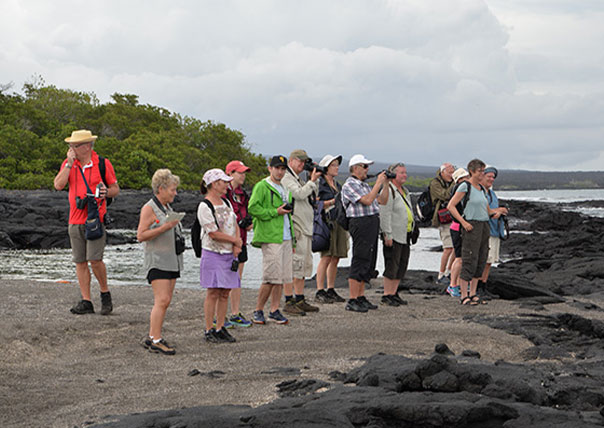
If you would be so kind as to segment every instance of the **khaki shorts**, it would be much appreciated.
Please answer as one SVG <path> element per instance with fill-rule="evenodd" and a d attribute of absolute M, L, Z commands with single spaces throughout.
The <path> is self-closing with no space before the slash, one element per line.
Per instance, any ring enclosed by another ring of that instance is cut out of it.
<path fill-rule="evenodd" d="M 105 230 L 102 238 L 90 241 L 85 239 L 85 225 L 81 224 L 70 224 L 68 227 L 68 233 L 70 238 L 70 242 L 72 250 L 72 259 L 74 263 L 82 263 L 88 261 L 102 260 L 106 243 L 106 230 Z"/>
<path fill-rule="evenodd" d="M 312 275 L 313 264 L 312 251 L 312 236 L 304 235 L 294 224 L 294 231 L 296 238 L 296 246 L 293 255 L 293 260 L 292 269 L 294 278 L 310 278 Z"/>
<path fill-rule="evenodd" d="M 292 265 L 292 241 L 289 240 L 282 243 L 265 243 L 261 246 L 263 258 L 262 264 L 263 268 L 262 277 L 263 284 L 287 284 L 293 282 Z"/>
<path fill-rule="evenodd" d="M 487 260 L 488 265 L 489 264 L 493 264 L 498 262 L 500 258 L 500 238 L 491 236 L 489 238 L 489 252 Z"/>
<path fill-rule="evenodd" d="M 450 224 L 446 224 L 444 225 L 440 225 L 439 228 L 440 240 L 441 238 L 442 244 L 444 249 L 449 248 L 453 248 L 453 244 L 450 232 Z"/>

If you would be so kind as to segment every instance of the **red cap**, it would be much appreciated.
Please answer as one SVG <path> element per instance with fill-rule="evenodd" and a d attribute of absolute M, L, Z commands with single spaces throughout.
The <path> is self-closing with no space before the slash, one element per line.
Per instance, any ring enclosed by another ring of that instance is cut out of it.
<path fill-rule="evenodd" d="M 226 165 L 225 172 L 230 175 L 233 171 L 242 172 L 248 172 L 252 169 L 248 167 L 244 164 L 244 163 L 238 160 L 233 160 Z"/>

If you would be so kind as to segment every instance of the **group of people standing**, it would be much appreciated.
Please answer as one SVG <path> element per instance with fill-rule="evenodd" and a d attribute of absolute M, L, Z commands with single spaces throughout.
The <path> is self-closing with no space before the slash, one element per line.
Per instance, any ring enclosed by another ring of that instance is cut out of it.
<path fill-rule="evenodd" d="M 214 343 L 237 341 L 228 331 L 233 326 L 246 327 L 265 324 L 269 320 L 283 325 L 289 322 L 286 316 L 300 316 L 319 311 L 319 307 L 309 303 L 304 296 L 304 282 L 313 272 L 312 244 L 314 215 L 318 209 L 330 228 L 329 246 L 322 251 L 317 270 L 317 290 L 313 300 L 320 303 L 345 302 L 345 310 L 362 313 L 378 308 L 365 297 L 365 284 L 376 275 L 378 239 L 382 238 L 385 266 L 382 305 L 399 306 L 407 303 L 398 295 L 398 287 L 407 270 L 411 245 L 417 239 L 418 231 L 408 190 L 404 186 L 408 175 L 404 163 L 396 163 L 377 175 L 373 187 L 366 182 L 371 161 L 361 154 L 352 155 L 348 165 L 350 175 L 342 186 L 336 181 L 343 156 L 325 155 L 316 168 L 304 150 L 293 150 L 288 159 L 280 154 L 269 159 L 268 176 L 255 185 L 250 196 L 243 188 L 249 167 L 239 160 L 230 161 L 223 170 L 216 167 L 205 172 L 200 187 L 204 198 L 197 210 L 201 244 L 200 285 L 207 290 L 204 305 L 204 339 Z M 95 202 L 102 219 L 106 211 L 107 199 L 116 196 L 119 190 L 112 164 L 94 153 L 93 144 L 97 137 L 87 130 L 78 130 L 65 140 L 69 145 L 67 157 L 55 179 L 55 188 L 61 190 L 69 183 L 70 218 L 69 235 L 82 298 L 71 310 L 75 314 L 94 313 L 90 292 L 89 263 L 100 284 L 103 315 L 111 312 L 112 304 L 102 260 L 105 238 L 90 240 L 85 237 L 90 206 L 80 201 Z M 176 351 L 162 336 L 162 325 L 183 265 L 184 240 L 179 216 L 170 208 L 181 180 L 168 169 L 158 169 L 151 179 L 153 196 L 141 209 L 136 239 L 144 243 L 144 271 L 153 291 L 154 303 L 150 316 L 149 334 L 143 340 L 143 346 L 151 351 L 171 355 Z M 488 235 L 489 214 L 495 218 L 507 212 L 504 208 L 484 206 L 482 188 L 471 193 L 463 214 L 456 207 L 465 194 L 480 185 L 485 165 L 476 160 L 469 163 L 470 179 L 465 188 L 460 186 L 451 194 L 454 174 L 457 181 L 465 177 L 448 164 L 441 166 L 437 182 L 443 190 L 435 193 L 435 204 L 447 207 L 462 229 L 461 272 L 459 282 L 463 304 L 475 304 L 477 272 L 484 268 L 485 248 L 483 237 Z M 254 312 L 250 321 L 240 312 L 241 278 L 247 256 L 247 233 L 253 229 L 251 245 L 262 250 L 262 279 Z M 334 290 L 339 260 L 347 257 L 352 239 L 352 258 L 348 276 L 349 296 L 346 300 Z M 447 264 L 454 245 L 444 245 Z M 445 244 L 445 225 L 438 224 Z M 282 314 L 280 307 L 282 293 L 286 296 Z M 306 168 L 309 180 L 299 177 Z M 231 300 L 231 314 L 227 316 L 229 296 Z M 270 297 L 268 316 L 263 312 Z M 90 189 L 99 187 L 95 194 L 90 194 Z M 442 268 L 439 280 L 446 276 Z M 454 222 L 446 231 L 454 230 Z"/>

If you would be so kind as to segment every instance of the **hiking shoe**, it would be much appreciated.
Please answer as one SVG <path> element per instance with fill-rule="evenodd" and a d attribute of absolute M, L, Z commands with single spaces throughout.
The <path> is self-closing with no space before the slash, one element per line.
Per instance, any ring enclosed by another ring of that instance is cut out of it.
<path fill-rule="evenodd" d="M 253 312 L 252 322 L 255 324 L 265 324 L 266 322 L 263 311 L 261 310 L 257 310 Z"/>
<path fill-rule="evenodd" d="M 459 286 L 448 286 L 447 289 L 447 293 L 448 293 L 453 297 L 460 297 L 461 295 Z"/>
<path fill-rule="evenodd" d="M 328 288 L 327 291 L 328 296 L 332 298 L 334 302 L 345 302 L 346 300 L 339 295 L 335 290 L 334 288 Z"/>
<path fill-rule="evenodd" d="M 303 311 L 306 312 L 319 312 L 319 308 L 316 306 L 311 305 L 306 302 L 305 299 L 301 299 L 303 300 L 298 301 L 295 305 Z"/>
<path fill-rule="evenodd" d="M 215 332 L 215 336 L 222 342 L 226 342 L 231 343 L 236 342 L 236 339 L 231 335 L 230 334 L 227 329 L 223 327 L 219 330 Z"/>
<path fill-rule="evenodd" d="M 152 342 L 152 340 L 151 338 L 147 336 L 148 337 L 143 338 L 142 342 L 141 340 L 141 344 L 145 349 L 149 349 L 149 348 Z"/>
<path fill-rule="evenodd" d="M 284 306 L 284 312 L 290 315 L 297 316 L 305 316 L 306 312 L 299 307 L 293 300 L 286 301 L 286 302 Z"/>
<path fill-rule="evenodd" d="M 345 307 L 345 310 L 350 311 L 364 313 L 368 312 L 368 309 L 364 306 L 356 299 L 349 299 Z"/>
<path fill-rule="evenodd" d="M 273 312 L 269 312 L 269 318 L 279 324 L 286 324 L 288 323 L 288 319 L 282 315 L 278 308 L 277 310 Z"/>
<path fill-rule="evenodd" d="M 406 305 L 409 303 L 403 299 L 399 296 L 398 292 L 393 295 L 391 295 L 391 298 L 401 305 Z"/>
<path fill-rule="evenodd" d="M 334 299 L 330 296 L 328 294 L 324 289 L 321 289 L 316 292 L 315 297 L 315 301 L 319 302 L 320 303 L 324 303 L 329 304 L 334 302 Z"/>
<path fill-rule="evenodd" d="M 383 295 L 381 298 L 380 303 L 384 305 L 396 307 L 400 306 L 400 304 L 394 299 L 392 295 Z"/>
<path fill-rule="evenodd" d="M 111 313 L 113 309 L 111 296 L 110 292 L 102 292 L 100 293 L 101 297 L 101 305 L 102 303 L 101 311 L 101 315 L 107 315 Z"/>
<path fill-rule="evenodd" d="M 369 301 L 368 301 L 364 295 L 358 297 L 357 300 L 360 304 L 370 310 L 375 310 L 379 307 L 377 305 L 373 304 Z"/>
<path fill-rule="evenodd" d="M 449 286 L 450 284 L 450 277 L 446 276 L 444 276 L 439 279 L 436 280 L 435 283 L 444 287 L 445 286 Z"/>
<path fill-rule="evenodd" d="M 234 315 L 232 315 L 229 319 L 230 324 L 231 324 L 238 327 L 250 327 L 252 324 L 252 322 L 245 319 L 245 317 L 239 312 L 238 314 Z"/>
<path fill-rule="evenodd" d="M 236 326 L 232 324 L 229 319 L 225 317 L 225 321 L 223 325 L 225 329 L 231 329 L 235 327 Z M 214 318 L 213 323 L 213 327 L 216 327 L 216 321 Z"/>
<path fill-rule="evenodd" d="M 94 313 L 94 310 L 92 302 L 88 300 L 82 300 L 79 302 L 74 306 L 70 309 L 70 312 L 74 314 L 85 314 Z"/>
<path fill-rule="evenodd" d="M 218 343 L 222 341 L 221 340 L 217 335 L 215 328 L 211 328 L 210 330 L 204 332 L 204 338 L 206 342 L 214 343 Z"/>
<path fill-rule="evenodd" d="M 174 355 L 175 353 L 175 349 L 171 347 L 168 346 L 166 342 L 161 339 L 156 343 L 152 340 L 148 348 L 150 352 L 161 353 L 165 354 L 166 355 Z"/>

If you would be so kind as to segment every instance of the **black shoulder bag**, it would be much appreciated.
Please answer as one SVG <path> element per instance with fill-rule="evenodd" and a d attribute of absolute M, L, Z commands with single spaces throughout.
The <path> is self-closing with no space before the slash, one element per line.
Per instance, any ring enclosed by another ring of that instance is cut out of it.
<path fill-rule="evenodd" d="M 80 171 L 87 190 L 87 219 L 85 225 L 85 240 L 95 240 L 101 238 L 104 234 L 104 228 L 101 221 L 97 203 L 93 193 L 90 188 L 81 167 L 78 167 Z"/>

